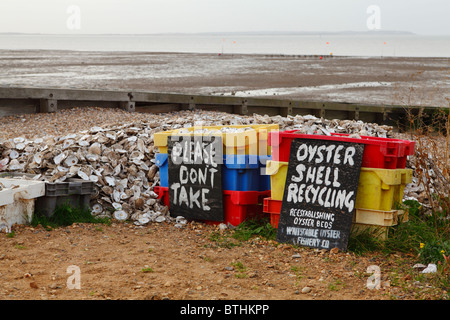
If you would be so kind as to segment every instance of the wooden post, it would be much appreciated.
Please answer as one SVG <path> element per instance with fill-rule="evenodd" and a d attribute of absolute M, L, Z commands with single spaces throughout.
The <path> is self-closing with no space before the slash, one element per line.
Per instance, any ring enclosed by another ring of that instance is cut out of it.
<path fill-rule="evenodd" d="M 40 105 L 39 112 L 44 113 L 52 113 L 57 111 L 57 100 L 53 99 L 40 99 Z"/>
<path fill-rule="evenodd" d="M 123 110 L 130 112 L 134 112 L 135 110 L 135 102 L 127 101 L 121 101 L 120 104 L 120 108 Z"/>
<path fill-rule="evenodd" d="M 284 117 L 288 117 L 286 116 L 291 115 L 293 114 L 293 110 L 292 103 L 290 102 L 288 107 L 281 107 L 279 110 L 280 115 Z"/>
<path fill-rule="evenodd" d="M 325 118 L 326 109 L 325 108 L 325 104 L 323 104 L 321 109 L 320 112 L 320 118 Z"/>
<path fill-rule="evenodd" d="M 247 100 L 242 100 L 242 103 L 243 104 L 234 106 L 233 111 L 236 114 L 244 115 L 248 114 L 248 104 Z"/>
<path fill-rule="evenodd" d="M 194 97 L 191 97 L 190 100 L 188 109 L 190 110 L 194 110 L 196 107 L 196 105 L 194 101 Z"/>
<path fill-rule="evenodd" d="M 349 118 L 355 120 L 359 120 L 359 107 L 355 107 L 354 110 L 355 111 L 351 111 L 347 112 L 349 113 Z"/>
<path fill-rule="evenodd" d="M 381 107 L 379 113 L 376 113 L 376 122 L 379 124 L 386 124 L 388 119 L 388 110 L 385 109 L 387 108 Z"/>

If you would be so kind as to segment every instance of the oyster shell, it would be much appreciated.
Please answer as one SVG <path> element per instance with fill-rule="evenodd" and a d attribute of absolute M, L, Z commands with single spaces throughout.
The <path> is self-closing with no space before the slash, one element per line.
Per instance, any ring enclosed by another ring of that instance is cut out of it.
<path fill-rule="evenodd" d="M 78 157 L 74 155 L 70 155 L 64 160 L 64 164 L 68 167 L 71 167 L 77 164 L 78 164 Z"/>
<path fill-rule="evenodd" d="M 128 219 L 128 215 L 125 211 L 121 210 L 118 210 L 114 211 L 113 215 L 115 219 L 120 221 L 124 221 Z"/>

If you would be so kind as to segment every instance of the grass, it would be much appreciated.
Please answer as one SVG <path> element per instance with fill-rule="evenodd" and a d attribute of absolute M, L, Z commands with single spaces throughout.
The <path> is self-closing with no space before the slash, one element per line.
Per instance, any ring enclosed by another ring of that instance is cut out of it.
<path fill-rule="evenodd" d="M 52 216 L 48 217 L 37 212 L 33 216 L 31 223 L 31 225 L 35 227 L 40 225 L 49 230 L 60 227 L 64 227 L 69 226 L 75 223 L 96 223 L 109 224 L 111 223 L 110 219 L 106 218 L 100 218 L 93 216 L 88 208 L 84 209 L 73 207 L 67 204 L 62 204 L 64 205 L 57 206 Z"/>
<path fill-rule="evenodd" d="M 342 280 L 338 279 L 334 279 L 334 281 L 328 284 L 328 287 L 330 291 L 338 291 L 342 289 L 345 285 Z"/>
<path fill-rule="evenodd" d="M 246 241 L 256 236 L 262 238 L 269 240 L 275 240 L 276 236 L 276 230 L 267 219 L 251 219 L 253 220 L 248 220 L 238 225 L 234 231 L 233 238 L 239 241 Z"/>
<path fill-rule="evenodd" d="M 301 267 L 299 266 L 291 266 L 291 271 L 295 273 L 295 279 L 296 277 L 295 284 L 297 286 L 299 286 L 299 284 L 303 276 L 302 275 Z"/>
<path fill-rule="evenodd" d="M 155 271 L 150 267 L 145 267 L 147 268 L 142 268 L 141 272 L 142 271 L 144 273 L 151 273 Z"/>
<path fill-rule="evenodd" d="M 236 278 L 247 278 L 248 276 L 246 272 L 247 272 L 247 268 L 245 267 L 241 261 L 231 262 L 231 266 L 234 267 L 237 272 L 235 275 Z"/>
<path fill-rule="evenodd" d="M 14 238 L 15 236 L 15 231 L 14 230 L 6 234 L 7 238 Z"/>
<path fill-rule="evenodd" d="M 373 236 L 373 231 L 368 229 L 366 230 L 361 230 L 358 234 L 354 235 L 352 234 L 349 238 L 347 249 L 349 252 L 353 252 L 357 255 L 364 255 L 365 253 L 372 252 L 378 250 L 382 248 L 382 241 L 378 240 L 377 238 Z"/>
<path fill-rule="evenodd" d="M 230 249 L 234 247 L 239 246 L 240 244 L 232 239 L 229 232 L 224 232 L 224 233 L 217 231 L 215 231 L 210 234 L 210 241 L 212 241 L 217 247 Z"/>
<path fill-rule="evenodd" d="M 219 247 L 226 248 L 232 248 L 237 246 L 241 246 L 243 242 L 245 242 L 253 238 L 258 237 L 261 239 L 271 240 L 275 240 L 276 236 L 276 229 L 271 226 L 270 222 L 266 219 L 250 219 L 252 220 L 247 220 L 238 225 L 235 229 L 223 232 L 215 231 L 210 234 L 210 240 L 214 243 Z"/>
<path fill-rule="evenodd" d="M 418 276 L 413 274 L 417 281 L 424 280 L 435 287 L 449 291 L 450 287 L 450 266 L 444 257 L 450 256 L 450 234 L 449 230 L 450 220 L 442 218 L 446 215 L 441 212 L 433 212 L 430 214 L 424 214 L 422 205 L 416 201 L 408 200 L 403 203 L 403 209 L 409 211 L 409 221 L 390 228 L 388 238 L 384 241 L 379 241 L 371 237 L 370 233 L 363 234 L 350 238 L 348 250 L 363 256 L 366 253 L 380 253 L 386 256 L 395 253 L 402 253 L 410 255 L 417 263 L 421 263 L 427 265 L 431 263 L 436 264 L 438 270 L 435 274 Z M 411 272 L 411 266 L 403 268 L 406 273 Z"/>
<path fill-rule="evenodd" d="M 406 223 L 401 223 L 391 229 L 388 239 L 383 245 L 383 250 L 388 253 L 395 252 L 413 253 L 418 256 L 419 260 L 423 263 L 444 263 L 443 253 L 450 255 L 450 243 L 448 239 L 450 239 L 450 220 L 446 219 L 442 219 L 442 215 L 439 211 L 426 215 L 422 212 L 423 208 L 417 201 L 408 200 L 403 203 L 403 208 L 409 211 L 409 221 Z"/>
<path fill-rule="evenodd" d="M 363 254 L 369 252 L 380 251 L 386 254 L 397 252 L 407 253 L 411 253 L 417 256 L 419 261 L 423 263 L 444 263 L 445 261 L 442 254 L 450 255 L 450 221 L 443 212 L 432 212 L 425 215 L 423 207 L 417 200 L 406 200 L 399 208 L 403 210 L 408 211 L 409 221 L 404 223 L 399 221 L 398 225 L 390 228 L 386 241 L 382 241 L 375 239 L 370 231 L 363 232 L 355 236 L 351 236 L 349 241 L 348 250 L 357 254 Z"/>

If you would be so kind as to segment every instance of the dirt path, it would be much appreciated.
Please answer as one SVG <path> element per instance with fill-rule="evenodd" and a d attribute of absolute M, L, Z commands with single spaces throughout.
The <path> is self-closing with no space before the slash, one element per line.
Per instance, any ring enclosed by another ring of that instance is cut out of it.
<path fill-rule="evenodd" d="M 318 251 L 257 239 L 241 242 L 236 246 L 230 247 L 222 246 L 221 242 L 212 240 L 211 234 L 218 234 L 217 227 L 198 223 L 190 223 L 181 230 L 167 223 L 155 223 L 142 227 L 121 223 L 114 223 L 110 226 L 95 224 L 78 224 L 49 231 L 41 227 L 15 226 L 14 236 L 0 235 L 0 300 L 96 300 L 100 299 L 123 300 L 302 300 L 371 300 L 433 298 L 438 294 L 435 289 L 414 285 L 409 274 L 413 262 L 412 257 L 396 254 L 385 257 L 378 255 L 357 256 L 351 253 L 340 252 L 336 253 Z M 367 282 L 370 275 L 367 271 L 369 265 L 379 265 L 381 273 L 381 289 L 368 289 Z M 71 281 L 75 276 L 70 266 L 79 266 L 80 289 L 70 287 Z"/>

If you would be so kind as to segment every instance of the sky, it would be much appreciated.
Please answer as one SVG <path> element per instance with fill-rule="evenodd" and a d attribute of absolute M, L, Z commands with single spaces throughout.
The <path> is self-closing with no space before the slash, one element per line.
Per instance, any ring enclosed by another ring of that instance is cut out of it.
<path fill-rule="evenodd" d="M 422 35 L 450 35 L 450 0 L 286 0 L 100 0 L 0 0 L 0 32 L 71 34 L 142 34 L 165 33 L 241 32 L 275 31 L 326 32 L 351 31 L 367 31 L 374 28 L 386 31 L 407 31 Z M 368 11 L 370 6 L 378 7 L 378 12 Z"/>

